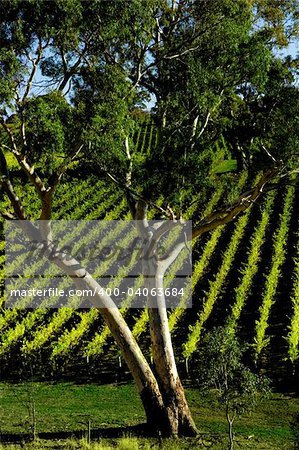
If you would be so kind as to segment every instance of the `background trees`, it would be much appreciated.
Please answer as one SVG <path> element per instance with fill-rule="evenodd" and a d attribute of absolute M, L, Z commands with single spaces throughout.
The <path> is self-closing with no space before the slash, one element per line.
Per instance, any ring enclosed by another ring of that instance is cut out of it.
<path fill-rule="evenodd" d="M 108 8 L 103 1 L 87 2 L 73 0 L 65 2 L 9 2 L 9 8 L 2 6 L 2 74 L 5 81 L 2 85 L 3 120 L 14 114 L 8 122 L 13 122 L 18 145 L 31 147 L 30 159 L 47 152 L 51 155 L 55 149 L 62 156 L 70 153 L 75 142 L 82 142 L 88 159 L 97 160 L 98 166 L 105 171 L 113 169 L 117 177 L 124 182 L 128 170 L 132 172 L 131 182 L 133 188 L 153 199 L 162 191 L 166 202 L 174 204 L 183 212 L 191 193 L 201 190 L 208 181 L 208 147 L 224 134 L 240 166 L 248 163 L 253 154 L 265 154 L 264 148 L 273 153 L 282 152 L 280 142 L 285 141 L 284 150 L 296 146 L 287 130 L 296 126 L 296 114 L 288 114 L 288 129 L 284 125 L 286 104 L 295 112 L 298 100 L 294 82 L 296 74 L 296 60 L 288 58 L 284 62 L 274 57 L 272 50 L 293 41 L 296 30 L 296 2 L 271 3 L 267 2 L 197 1 L 149 1 L 146 6 L 135 2 L 111 2 Z M 135 154 L 132 143 L 132 133 L 139 125 L 133 114 L 134 109 L 150 99 L 154 104 L 154 118 L 160 130 L 157 150 L 146 156 Z M 165 185 L 161 175 L 170 164 L 172 169 Z M 33 124 L 34 115 L 40 118 Z M 24 122 L 27 129 L 24 137 Z M 198 172 L 207 175 L 198 177 Z"/>

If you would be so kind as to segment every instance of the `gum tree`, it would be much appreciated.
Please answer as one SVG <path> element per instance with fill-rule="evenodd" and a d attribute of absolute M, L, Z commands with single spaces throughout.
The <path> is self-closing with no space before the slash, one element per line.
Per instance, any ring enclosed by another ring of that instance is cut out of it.
<path fill-rule="evenodd" d="M 50 223 L 57 186 L 72 173 L 67 170 L 76 164 L 78 174 L 90 170 L 114 183 L 124 192 L 132 217 L 136 222 L 140 235 L 151 244 L 154 253 L 156 243 L 183 218 L 188 207 L 195 200 L 202 204 L 215 183 L 208 168 L 213 157 L 212 146 L 221 135 L 226 135 L 233 152 L 233 143 L 229 139 L 248 105 L 247 97 L 239 90 L 248 86 L 262 105 L 273 58 L 272 47 L 277 44 L 278 27 L 280 38 L 291 30 L 280 29 L 286 17 L 294 24 L 293 9 L 276 8 L 280 17 L 271 15 L 263 2 L 220 0 L 189 1 L 185 0 L 114 1 L 99 0 L 85 1 L 76 0 L 30 1 L 13 0 L 1 4 L 1 85 L 0 90 L 2 134 L 0 160 L 2 193 L 8 197 L 11 206 L 0 212 L 5 219 L 23 221 L 25 231 L 30 235 L 29 218 L 16 187 L 18 173 L 10 173 L 6 155 L 13 154 L 40 201 L 41 238 L 47 241 L 51 251 L 51 234 Z M 138 388 L 145 410 L 149 426 L 167 435 L 194 435 L 196 431 L 177 370 L 163 296 L 151 297 L 148 311 L 155 375 L 142 353 L 123 317 L 109 296 L 103 294 L 93 298 L 121 350 Z M 290 159 L 290 155 L 277 145 L 277 135 L 262 126 L 268 117 L 259 115 L 260 123 L 259 133 L 264 133 L 264 144 L 256 141 L 257 155 L 263 173 L 258 184 L 244 193 L 236 193 L 236 202 L 215 211 L 203 219 L 193 217 L 194 225 L 191 240 L 229 222 L 253 204 L 275 179 L 288 173 L 290 163 L 284 165 L 277 161 Z M 139 126 L 138 113 L 148 101 L 155 102 L 152 114 L 158 132 L 157 145 L 146 155 L 134 147 L 132 136 Z M 144 271 L 156 276 L 147 280 L 149 287 L 162 288 L 164 273 L 187 243 L 181 243 L 163 258 L 156 258 Z M 64 253 L 60 252 L 56 262 L 65 272 L 73 277 L 80 288 L 98 287 L 97 282 L 74 259 L 66 262 Z M 148 224 L 148 209 L 154 209 L 167 222 L 159 222 L 154 230 Z M 269 16 L 261 28 L 254 27 L 256 21 L 266 12 Z M 288 76 L 293 77 L 293 67 L 288 67 Z M 280 77 L 280 88 L 285 89 L 284 80 Z M 256 120 L 257 114 L 253 108 L 252 120 Z M 156 200 L 162 197 L 162 205 Z"/>

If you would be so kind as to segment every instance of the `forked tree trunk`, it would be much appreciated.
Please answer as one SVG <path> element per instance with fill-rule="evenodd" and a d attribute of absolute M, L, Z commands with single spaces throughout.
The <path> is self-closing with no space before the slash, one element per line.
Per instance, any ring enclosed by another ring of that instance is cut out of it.
<path fill-rule="evenodd" d="M 164 271 L 158 268 L 153 259 L 148 261 L 144 268 L 145 286 L 148 290 L 148 309 L 153 358 L 155 368 L 156 376 L 165 407 L 170 421 L 170 427 L 169 434 L 176 435 L 194 436 L 197 432 L 195 424 L 192 418 L 181 381 L 177 370 L 169 326 L 164 294 L 163 293 L 163 285 Z"/>
<path fill-rule="evenodd" d="M 95 294 L 89 297 L 94 306 L 98 308 L 104 320 L 107 324 L 113 336 L 121 351 L 135 382 L 145 410 L 148 426 L 151 432 L 158 433 L 168 436 L 182 434 L 194 434 L 195 428 L 192 421 L 181 383 L 176 370 L 168 326 L 165 326 L 165 318 L 166 310 L 151 310 L 150 317 L 163 315 L 156 321 L 164 327 L 157 340 L 153 340 L 154 353 L 157 364 L 157 380 L 118 308 L 113 301 L 105 292 L 98 283 L 85 269 L 81 267 L 78 261 L 58 249 L 48 241 L 47 248 L 44 255 L 71 277 L 77 288 L 81 290 L 90 290 Z M 23 222 L 24 230 L 31 239 L 36 237 L 36 231 L 32 232 L 30 224 Z M 43 239 L 50 228 L 45 226 L 42 229 Z M 161 371 L 164 360 L 167 366 Z M 156 347 L 161 344 L 162 348 L 160 352 Z M 167 342 L 163 339 L 167 335 Z M 55 258 L 52 257 L 55 251 Z"/>
<path fill-rule="evenodd" d="M 157 371 L 156 377 L 153 373 L 141 350 L 118 308 L 109 305 L 98 309 L 107 324 L 115 340 L 119 347 L 137 386 L 146 414 L 149 431 L 155 433 L 159 432 L 165 436 L 183 435 L 194 436 L 197 432 L 189 410 L 182 385 L 177 372 L 169 332 L 166 309 L 150 309 L 150 316 L 158 317 L 157 326 L 165 326 L 165 313 L 167 325 L 159 335 L 157 340 L 153 339 L 153 335 L 151 332 L 154 358 Z M 92 277 L 86 277 L 76 281 L 77 286 L 81 289 L 94 289 L 98 284 Z M 92 300 L 97 305 L 104 300 L 98 293 Z M 164 336 L 169 336 L 169 340 L 165 346 Z M 105 300 L 107 305 L 110 300 L 108 296 Z"/>

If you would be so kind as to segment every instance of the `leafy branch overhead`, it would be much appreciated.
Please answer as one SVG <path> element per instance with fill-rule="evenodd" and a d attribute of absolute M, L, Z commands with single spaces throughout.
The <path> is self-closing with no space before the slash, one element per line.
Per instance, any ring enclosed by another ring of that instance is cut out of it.
<path fill-rule="evenodd" d="M 194 193 L 207 191 L 215 183 L 209 175 L 209 167 L 217 156 L 214 152 L 214 144 L 224 137 L 238 170 L 244 167 L 268 167 L 275 161 L 287 161 L 298 145 L 298 134 L 289 131 L 298 129 L 298 91 L 294 83 L 296 74 L 296 59 L 278 59 L 272 53 L 276 46 L 287 45 L 296 35 L 296 2 L 283 2 L 277 7 L 269 6 L 266 1 L 248 2 L 239 1 L 173 2 L 154 0 L 142 5 L 137 1 L 129 5 L 126 1 L 112 2 L 109 8 L 102 2 L 72 0 L 64 3 L 34 2 L 1 7 L 3 64 L 1 69 L 4 80 L 1 93 L 3 130 L 0 141 L 13 152 L 33 183 L 46 191 L 48 177 L 52 183 L 62 160 L 69 161 L 75 148 L 83 144 L 82 163 L 104 169 L 124 184 L 129 180 L 131 189 L 154 204 L 163 192 L 165 211 L 168 205 L 182 215 Z M 140 153 L 134 142 L 134 137 L 144 122 L 136 112 L 142 111 L 146 121 L 149 115 L 143 107 L 149 100 L 153 106 L 152 116 L 158 131 L 156 145 L 149 154 Z"/>

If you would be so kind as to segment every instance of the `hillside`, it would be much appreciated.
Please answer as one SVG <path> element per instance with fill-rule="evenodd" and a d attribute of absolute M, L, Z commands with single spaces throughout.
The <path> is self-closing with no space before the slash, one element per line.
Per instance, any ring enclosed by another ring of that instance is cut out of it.
<path fill-rule="evenodd" d="M 182 307 L 168 312 L 177 356 L 183 377 L 196 378 L 196 366 L 197 350 L 206 331 L 217 325 L 226 325 L 232 333 L 236 333 L 252 346 L 248 356 L 249 362 L 268 374 L 280 389 L 295 390 L 298 379 L 299 334 L 298 259 L 299 190 L 290 184 L 278 192 L 271 192 L 235 221 L 227 226 L 218 228 L 193 246 L 192 308 L 184 309 L 185 297 L 181 299 Z M 3 304 L 0 319 L 1 340 L 0 355 L 2 379 L 32 376 L 46 378 L 81 376 L 103 380 L 126 379 L 128 374 L 108 329 L 103 323 L 98 310 L 77 310 L 69 308 L 51 309 L 45 307 L 34 310 L 26 309 L 5 309 Z M 54 219 L 99 220 L 130 219 L 121 192 L 105 182 L 92 177 L 81 182 L 79 192 L 75 181 L 69 181 L 60 187 L 54 205 Z M 124 309 L 124 313 L 137 339 L 150 358 L 146 310 Z M 200 216 L 206 214 L 216 206 L 222 194 L 223 187 L 219 182 L 204 210 L 198 210 L 196 201 L 188 212 L 189 216 Z M 38 205 L 33 201 L 32 190 L 22 191 L 23 201 L 33 215 Z M 4 277 L 4 241 L 1 245 L 1 276 Z M 245 176 L 240 178 L 240 183 L 245 183 Z M 141 285 L 141 278 L 135 282 Z M 45 306 L 49 299 L 44 299 Z"/>

